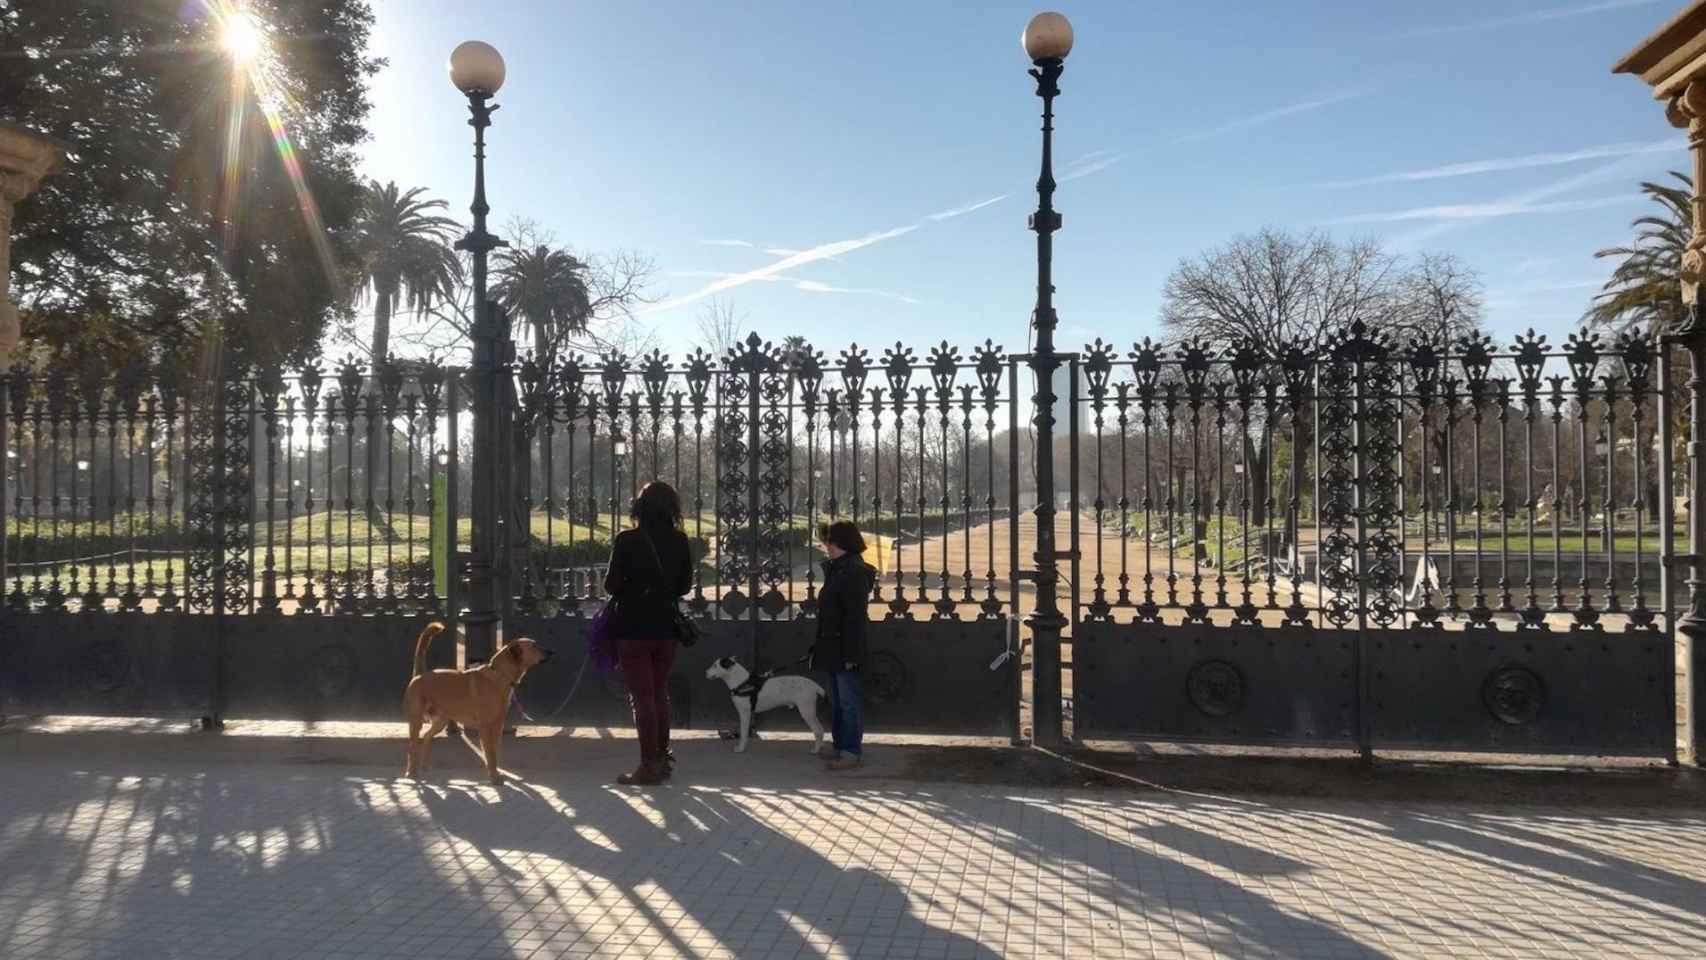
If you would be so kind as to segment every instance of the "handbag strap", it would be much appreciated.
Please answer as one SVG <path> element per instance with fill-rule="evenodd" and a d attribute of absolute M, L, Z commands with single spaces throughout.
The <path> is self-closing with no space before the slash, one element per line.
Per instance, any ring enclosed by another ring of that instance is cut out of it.
<path fill-rule="evenodd" d="M 636 527 L 636 529 L 647 544 L 654 561 L 654 565 L 658 574 L 658 582 L 655 589 L 668 594 L 665 581 L 666 574 L 662 565 L 660 554 L 656 549 L 655 544 L 647 533 L 641 528 Z"/>
<path fill-rule="evenodd" d="M 660 581 L 664 578 L 665 572 L 661 563 L 661 558 L 653 542 L 647 533 L 642 528 L 635 527 L 645 541 L 654 560 L 654 565 L 658 572 Z"/>

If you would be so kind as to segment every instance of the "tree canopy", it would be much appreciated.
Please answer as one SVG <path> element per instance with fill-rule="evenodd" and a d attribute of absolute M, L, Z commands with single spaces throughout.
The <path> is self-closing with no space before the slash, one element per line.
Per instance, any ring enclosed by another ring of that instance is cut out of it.
<path fill-rule="evenodd" d="M 178 0 L 68 0 L 21 4 L 0 1 L 0 114 L 70 144 L 69 163 L 17 212 L 13 261 L 26 341 L 55 354 L 107 363 L 139 355 L 195 357 L 212 337 L 238 352 L 294 360 L 314 352 L 327 325 L 346 307 L 352 224 L 363 197 L 354 148 L 366 136 L 367 79 L 382 64 L 365 52 L 373 17 L 367 0 L 251 0 L 245 5 L 263 41 L 256 57 L 243 64 L 220 45 L 219 5 L 186 4 Z"/>
<path fill-rule="evenodd" d="M 1405 261 L 1368 240 L 1340 242 L 1323 233 L 1294 234 L 1265 229 L 1255 234 L 1238 236 L 1221 246 L 1180 262 L 1165 282 L 1161 325 L 1175 338 L 1203 338 L 1223 343 L 1243 340 L 1272 357 L 1295 343 L 1312 349 L 1357 318 L 1401 344 L 1412 337 L 1457 339 L 1480 329 L 1482 307 L 1479 278 L 1452 255 L 1431 254 Z"/>

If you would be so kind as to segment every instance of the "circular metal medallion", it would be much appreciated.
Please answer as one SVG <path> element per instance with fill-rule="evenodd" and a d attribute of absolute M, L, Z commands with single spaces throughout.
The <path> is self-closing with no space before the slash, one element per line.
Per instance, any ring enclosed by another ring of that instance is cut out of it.
<path fill-rule="evenodd" d="M 1187 677 L 1187 688 L 1190 701 L 1200 711 L 1209 717 L 1222 718 L 1234 714 L 1242 708 L 1245 697 L 1245 684 L 1241 673 L 1235 665 L 1222 660 L 1205 660 L 1192 667 Z"/>
<path fill-rule="evenodd" d="M 131 656 L 122 644 L 112 641 L 101 641 L 88 646 L 83 655 L 83 674 L 90 688 L 98 693 L 110 693 L 125 685 L 131 673 Z"/>
<path fill-rule="evenodd" d="M 313 655 L 314 685 L 323 699 L 332 700 L 344 697 L 352 688 L 356 668 L 355 657 L 347 645 L 339 643 L 322 645 Z"/>
<path fill-rule="evenodd" d="M 868 656 L 866 663 L 861 666 L 864 695 L 874 702 L 892 703 L 904 700 L 909 696 L 911 684 L 910 671 L 899 657 L 889 651 L 879 651 Z"/>
<path fill-rule="evenodd" d="M 1513 665 L 1500 668 L 1490 672 L 1482 686 L 1483 703 L 1494 717 L 1505 724 L 1516 726 L 1532 722 L 1537 718 L 1544 704 L 1544 687 L 1540 677 L 1527 667 Z"/>

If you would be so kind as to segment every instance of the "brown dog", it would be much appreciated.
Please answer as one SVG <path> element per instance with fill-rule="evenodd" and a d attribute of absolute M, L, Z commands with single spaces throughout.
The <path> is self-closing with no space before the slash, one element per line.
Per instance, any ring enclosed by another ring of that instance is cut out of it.
<path fill-rule="evenodd" d="M 528 670 L 551 657 L 552 653 L 525 637 L 503 645 L 487 663 L 467 670 L 440 669 L 425 673 L 424 659 L 430 640 L 445 629 L 441 622 L 428 624 L 417 637 L 412 676 L 404 694 L 404 710 L 408 725 L 408 749 L 404 777 L 413 777 L 424 772 L 429 758 L 432 739 L 452 720 L 465 729 L 478 730 L 488 778 L 495 784 L 503 781 L 498 769 L 498 749 L 512 691 Z M 430 725 L 422 736 L 422 725 Z"/>

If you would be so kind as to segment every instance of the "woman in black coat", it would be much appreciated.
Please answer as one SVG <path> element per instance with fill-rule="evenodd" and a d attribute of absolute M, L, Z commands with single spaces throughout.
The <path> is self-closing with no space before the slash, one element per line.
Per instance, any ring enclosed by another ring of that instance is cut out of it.
<path fill-rule="evenodd" d="M 867 654 L 868 605 L 877 571 L 861 559 L 866 546 L 857 525 L 846 520 L 820 525 L 819 536 L 828 558 L 823 564 L 824 582 L 818 596 L 817 634 L 812 659 L 813 668 L 828 674 L 827 687 L 831 704 L 833 753 L 827 768 L 834 770 L 857 767 L 862 759 L 862 692 L 859 672 Z"/>
<path fill-rule="evenodd" d="M 669 750 L 670 704 L 667 681 L 679 646 L 676 618 L 678 600 L 692 588 L 693 566 L 688 539 L 683 530 L 679 496 L 670 484 L 660 480 L 648 483 L 631 505 L 635 526 L 616 535 L 604 585 L 614 604 L 611 627 L 632 705 L 641 754 L 640 768 L 617 779 L 622 783 L 652 784 L 669 778 L 674 759 Z"/>

